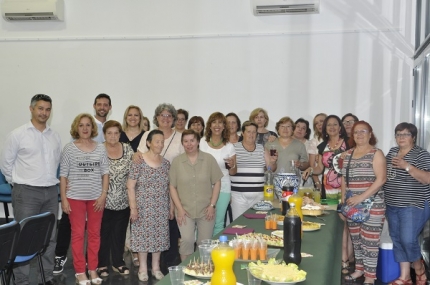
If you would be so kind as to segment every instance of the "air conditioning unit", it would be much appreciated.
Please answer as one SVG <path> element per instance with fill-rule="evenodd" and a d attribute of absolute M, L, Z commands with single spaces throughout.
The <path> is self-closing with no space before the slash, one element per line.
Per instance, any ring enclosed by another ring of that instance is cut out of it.
<path fill-rule="evenodd" d="M 8 21 L 62 21 L 64 18 L 64 0 L 4 0 L 1 4 L 1 11 L 4 19 Z"/>
<path fill-rule="evenodd" d="M 320 4 L 320 0 L 253 0 L 254 12 L 254 16 L 277 15 L 285 15 L 308 14 L 312 14 L 319 13 Z"/>

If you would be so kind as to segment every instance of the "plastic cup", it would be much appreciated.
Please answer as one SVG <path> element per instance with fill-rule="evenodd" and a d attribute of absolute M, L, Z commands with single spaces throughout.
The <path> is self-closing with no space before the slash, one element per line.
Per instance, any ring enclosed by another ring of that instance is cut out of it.
<path fill-rule="evenodd" d="M 262 269 L 257 267 L 252 267 L 254 268 L 247 268 L 248 285 L 260 285 L 261 283 L 261 279 L 254 277 L 253 275 L 257 276 L 261 276 L 263 271 Z M 252 275 L 251 273 L 252 271 Z"/>
<path fill-rule="evenodd" d="M 314 191 L 313 192 L 313 198 L 316 203 L 321 203 L 321 192 L 317 190 L 316 190 Z"/>
<path fill-rule="evenodd" d="M 277 217 L 276 215 L 272 215 L 271 222 L 270 220 L 271 224 L 271 228 L 269 229 L 276 230 L 277 228 Z"/>
<path fill-rule="evenodd" d="M 201 241 L 202 246 L 204 244 L 212 245 L 212 239 L 205 239 Z"/>
<path fill-rule="evenodd" d="M 251 242 L 249 241 L 244 241 L 242 244 L 242 259 L 245 260 L 249 260 L 249 248 L 250 250 Z"/>
<path fill-rule="evenodd" d="M 267 258 L 267 242 L 263 240 L 260 241 L 259 250 L 259 259 L 262 260 L 266 260 Z"/>
<path fill-rule="evenodd" d="M 170 266 L 172 267 L 168 267 L 171 283 L 173 285 L 182 285 L 184 282 L 184 272 L 185 266 Z"/>
<path fill-rule="evenodd" d="M 250 260 L 257 260 L 258 251 L 260 246 L 259 242 L 257 240 L 253 240 L 251 244 L 250 251 Z"/>
<path fill-rule="evenodd" d="M 271 223 L 272 219 L 271 215 L 266 215 L 265 220 L 265 228 L 266 230 L 270 230 L 271 228 Z"/>
<path fill-rule="evenodd" d="M 200 261 L 204 263 L 207 263 L 211 261 L 211 252 L 213 248 L 212 245 L 204 244 L 202 244 L 197 247 L 199 247 Z"/>
<path fill-rule="evenodd" d="M 240 259 L 241 255 L 241 251 L 242 243 L 240 240 L 233 240 L 232 242 L 232 246 L 234 250 L 235 254 L 235 259 Z"/>

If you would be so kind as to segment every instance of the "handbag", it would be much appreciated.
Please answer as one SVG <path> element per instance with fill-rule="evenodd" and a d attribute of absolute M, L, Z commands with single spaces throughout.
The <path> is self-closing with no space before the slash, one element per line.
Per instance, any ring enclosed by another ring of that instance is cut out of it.
<path fill-rule="evenodd" d="M 370 217 L 370 210 L 373 204 L 375 196 L 377 195 L 377 193 L 372 197 L 366 199 L 359 204 L 352 206 L 347 205 L 346 200 L 354 196 L 353 192 L 349 188 L 349 169 L 352 156 L 353 156 L 354 150 L 353 150 L 350 156 L 346 170 L 346 183 L 348 188 L 345 195 L 345 201 L 342 205 L 341 209 L 341 213 L 348 219 L 356 223 L 362 223 L 367 221 Z"/>

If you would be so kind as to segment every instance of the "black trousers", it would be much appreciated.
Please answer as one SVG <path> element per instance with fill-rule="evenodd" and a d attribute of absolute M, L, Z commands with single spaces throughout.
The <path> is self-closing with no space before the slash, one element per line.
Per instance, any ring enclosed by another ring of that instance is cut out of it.
<path fill-rule="evenodd" d="M 169 220 L 170 243 L 170 247 L 169 250 L 162 252 L 161 257 L 161 263 L 165 266 L 167 267 L 177 265 L 180 263 L 179 252 L 179 246 L 178 241 L 180 237 L 179 228 L 175 217 L 173 220 Z"/>
<path fill-rule="evenodd" d="M 55 250 L 55 255 L 58 256 L 66 256 L 70 245 L 71 239 L 71 227 L 69 217 L 69 215 L 63 212 L 60 221 L 58 225 L 57 240 L 57 242 Z"/>
<path fill-rule="evenodd" d="M 98 267 L 108 267 L 110 263 L 110 256 L 112 256 L 112 265 L 115 267 L 120 267 L 125 265 L 123 258 L 124 248 L 127 228 L 130 215 L 130 209 L 128 206 L 126 209 L 117 211 L 113 210 L 105 209 L 103 215 L 101 227 L 101 232 L 100 247 L 98 256 L 99 260 Z"/>

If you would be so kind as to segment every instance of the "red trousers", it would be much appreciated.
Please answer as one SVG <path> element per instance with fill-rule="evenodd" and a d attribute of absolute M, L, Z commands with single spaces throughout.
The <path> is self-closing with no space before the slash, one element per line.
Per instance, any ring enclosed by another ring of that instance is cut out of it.
<path fill-rule="evenodd" d="M 87 246 L 88 270 L 96 270 L 98 266 L 98 253 L 100 245 L 100 238 L 101 224 L 103 213 L 103 211 L 94 212 L 94 206 L 95 200 L 80 200 L 68 199 L 71 210 L 69 216 L 71 227 L 71 244 L 74 268 L 76 273 L 84 273 L 86 268 L 86 264 L 84 248 L 85 236 L 85 225 L 87 220 Z"/>

